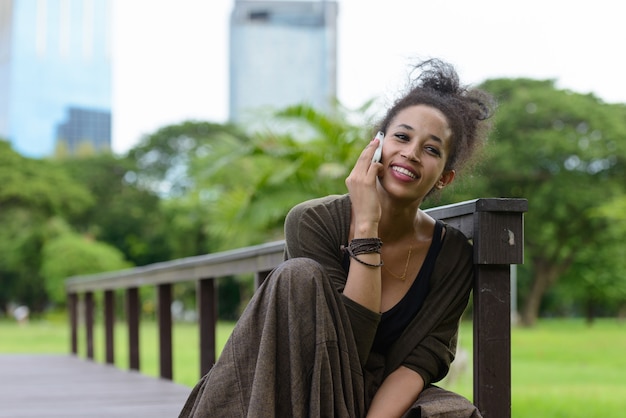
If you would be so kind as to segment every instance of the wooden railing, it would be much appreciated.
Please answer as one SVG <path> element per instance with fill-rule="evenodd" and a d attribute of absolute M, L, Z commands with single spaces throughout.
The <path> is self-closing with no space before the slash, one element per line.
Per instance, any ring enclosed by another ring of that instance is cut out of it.
<path fill-rule="evenodd" d="M 160 376 L 172 380 L 172 285 L 181 282 L 196 281 L 199 336 L 200 376 L 204 375 L 216 361 L 215 334 L 217 319 L 215 281 L 221 277 L 254 272 L 257 287 L 283 259 L 284 240 L 223 252 L 192 257 L 109 273 L 73 277 L 66 280 L 71 332 L 71 353 L 78 354 L 78 315 L 79 297 L 83 297 L 87 357 L 93 360 L 94 292 L 103 292 L 105 343 L 105 362 L 114 364 L 114 297 L 116 289 L 124 289 L 126 293 L 126 318 L 128 326 L 129 364 L 131 369 L 139 370 L 139 325 L 140 311 L 139 288 L 143 286 L 157 286 L 157 312 L 159 335 Z M 475 281 L 473 295 L 473 316 L 474 402 L 486 418 L 506 418 L 511 416 L 510 264 L 523 264 L 523 215 L 528 206 L 526 199 L 488 199 L 475 200 L 429 209 L 428 214 L 461 230 L 474 244 Z"/>

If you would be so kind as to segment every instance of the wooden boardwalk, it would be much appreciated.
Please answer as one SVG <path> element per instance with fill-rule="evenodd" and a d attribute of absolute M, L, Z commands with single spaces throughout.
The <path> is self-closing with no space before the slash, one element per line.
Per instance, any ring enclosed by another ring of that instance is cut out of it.
<path fill-rule="evenodd" d="M 18 418 L 27 417 L 31 418 L 110 417 L 177 417 L 191 389 L 170 381 L 146 376 L 134 371 L 121 370 L 112 366 L 93 362 L 67 355 L 17 355 L 0 355 L 0 418 Z"/>

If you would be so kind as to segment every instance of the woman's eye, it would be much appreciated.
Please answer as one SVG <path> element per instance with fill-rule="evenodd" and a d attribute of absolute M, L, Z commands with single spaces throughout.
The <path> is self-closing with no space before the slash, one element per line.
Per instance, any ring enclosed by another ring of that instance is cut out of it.
<path fill-rule="evenodd" d="M 429 146 L 425 148 L 427 149 L 426 150 L 433 155 L 437 156 L 441 156 L 441 154 L 440 150 L 434 147 Z"/>
<path fill-rule="evenodd" d="M 397 138 L 403 141 L 407 141 L 408 140 L 408 136 L 404 134 L 400 133 L 396 133 L 395 136 Z"/>

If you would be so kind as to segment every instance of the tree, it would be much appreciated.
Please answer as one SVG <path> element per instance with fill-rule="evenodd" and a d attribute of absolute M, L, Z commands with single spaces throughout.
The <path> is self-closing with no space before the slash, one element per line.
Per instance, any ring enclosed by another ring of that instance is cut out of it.
<path fill-rule="evenodd" d="M 278 111 L 268 123 L 267 129 L 257 131 L 244 141 L 239 138 L 233 137 L 215 144 L 211 153 L 195 158 L 192 163 L 192 174 L 198 183 L 192 193 L 198 196 L 203 196 L 211 215 L 212 222 L 208 224 L 209 234 L 219 240 L 221 250 L 283 238 L 283 221 L 289 209 L 301 201 L 330 194 L 346 193 L 345 179 L 371 134 L 366 127 L 350 124 L 348 115 L 344 113 L 326 115 L 306 105 L 296 105 Z"/>
<path fill-rule="evenodd" d="M 487 181 L 487 189 L 493 196 L 522 197 L 529 199 L 529 210 L 526 216 L 526 269 L 530 269 L 531 282 L 527 291 L 522 316 L 523 322 L 531 326 L 539 314 L 542 297 L 560 278 L 567 279 L 572 267 L 582 262 L 582 254 L 592 245 L 596 251 L 602 251 L 609 224 L 605 218 L 590 215 L 592 209 L 623 193 L 626 164 L 626 106 L 605 104 L 595 97 L 556 89 L 552 81 L 498 79 L 485 82 L 483 87 L 494 94 L 500 102 L 493 139 L 481 170 Z M 595 258 L 588 258 L 584 264 L 590 269 L 601 269 L 602 265 Z"/>
<path fill-rule="evenodd" d="M 209 234 L 209 225 L 212 221 L 208 210 L 206 201 L 214 186 L 203 189 L 198 187 L 197 180 L 192 168 L 193 161 L 206 158 L 211 163 L 211 156 L 220 144 L 234 142 L 243 144 L 247 143 L 247 136 L 234 125 L 195 121 L 187 121 L 177 125 L 166 126 L 143 138 L 141 142 L 128 152 L 128 161 L 136 168 L 128 173 L 128 178 L 134 186 L 151 191 L 160 197 L 160 212 L 164 222 L 163 234 L 171 252 L 171 257 L 177 258 L 207 253 L 215 250 L 218 246 Z"/>
<path fill-rule="evenodd" d="M 88 190 L 68 176 L 64 169 L 53 161 L 32 159 L 23 157 L 14 151 L 6 141 L 0 140 L 0 187 L 0 209 L 5 209 L 11 207 L 27 207 L 33 210 L 46 215 L 53 214 L 72 216 L 79 214 L 92 203 L 92 197 Z"/>
<path fill-rule="evenodd" d="M 193 177 L 189 175 L 189 164 L 192 159 L 210 154 L 214 145 L 224 140 L 228 141 L 234 139 L 245 140 L 245 136 L 235 125 L 196 121 L 186 121 L 181 124 L 166 126 L 143 138 L 140 143 L 129 151 L 128 158 L 134 162 L 137 171 L 131 174 L 137 177 L 135 181 L 143 187 L 166 197 L 174 197 L 183 196 L 190 188 L 194 186 Z"/>
<path fill-rule="evenodd" d="M 79 216 L 75 216 L 68 220 L 75 230 L 96 240 L 104 242 L 120 250 L 131 263 L 138 265 L 144 265 L 172 258 L 171 246 L 165 230 L 167 221 L 161 207 L 161 199 L 155 192 L 148 190 L 136 181 L 136 166 L 132 160 L 104 153 L 83 157 L 76 157 L 60 161 L 65 169 L 79 182 L 91 191 L 94 199 L 94 204 Z"/>
<path fill-rule="evenodd" d="M 125 260 L 122 252 L 108 244 L 96 241 L 89 237 L 75 233 L 65 223 L 62 219 L 55 218 L 49 221 L 47 231 L 49 236 L 42 248 L 42 260 L 40 272 L 45 281 L 45 287 L 49 301 L 59 306 L 64 306 L 66 297 L 64 280 L 71 276 L 91 274 L 128 268 L 132 265 Z"/>
<path fill-rule="evenodd" d="M 47 300 L 43 279 L 40 274 L 41 250 L 46 240 L 46 221 L 52 217 L 77 217 L 93 203 L 91 193 L 67 174 L 62 167 L 51 161 L 25 158 L 13 151 L 7 142 L 0 140 L 0 255 L 0 306 L 5 306 L 12 301 L 26 304 L 35 312 L 44 310 Z"/>

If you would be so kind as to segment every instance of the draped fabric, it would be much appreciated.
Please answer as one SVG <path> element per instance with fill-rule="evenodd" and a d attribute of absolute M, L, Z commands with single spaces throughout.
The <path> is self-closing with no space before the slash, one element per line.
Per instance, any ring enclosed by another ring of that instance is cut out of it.
<path fill-rule="evenodd" d="M 384 377 L 384 358 L 372 355 L 364 369 L 360 360 L 348 314 L 342 295 L 333 287 L 323 267 L 311 259 L 295 258 L 287 261 L 277 268 L 257 291 L 237 324 L 218 361 L 194 388 L 181 412 L 180 417 L 294 417 L 323 417 L 356 418 L 365 416 L 369 402 Z M 406 417 L 445 417 L 474 418 L 480 416 L 472 404 L 458 395 L 431 386 L 424 391 Z"/>

